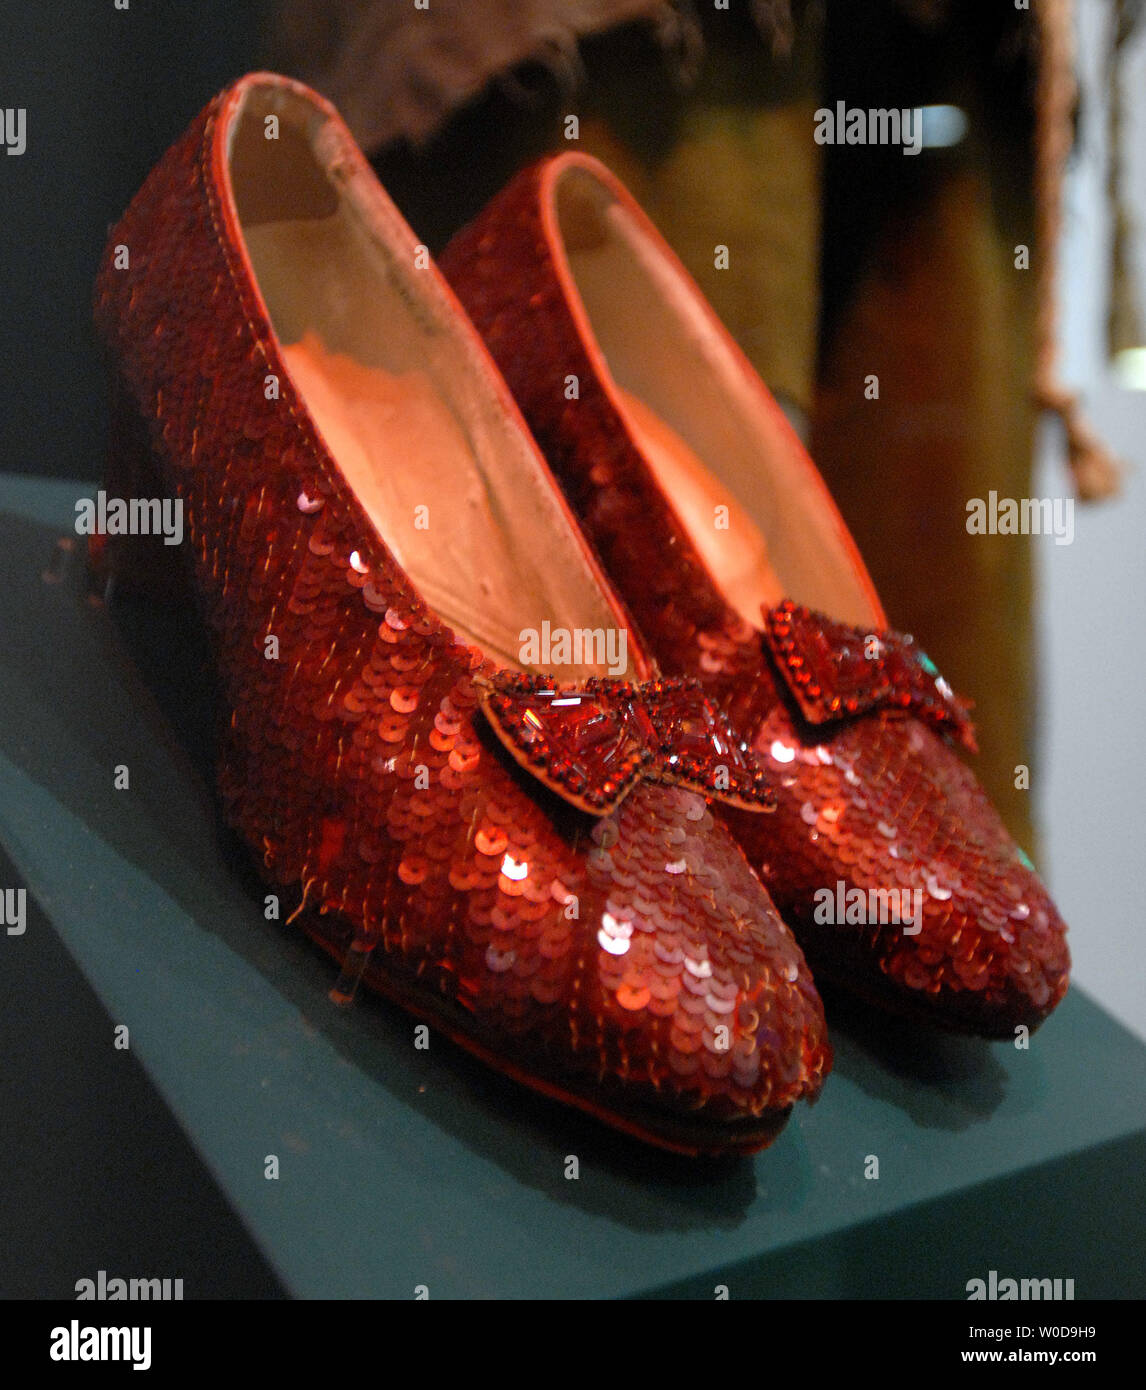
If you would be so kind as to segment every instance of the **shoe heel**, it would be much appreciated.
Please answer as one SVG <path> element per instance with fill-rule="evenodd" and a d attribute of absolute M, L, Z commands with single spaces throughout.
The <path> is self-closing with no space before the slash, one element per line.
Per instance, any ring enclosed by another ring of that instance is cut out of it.
<path fill-rule="evenodd" d="M 139 507 L 140 502 L 158 503 L 159 518 L 170 513 L 172 499 L 151 445 L 148 429 L 128 388 L 113 377 L 110 394 L 110 419 L 103 491 L 106 499 L 106 518 L 110 526 L 113 510 L 126 515 L 129 523 L 139 516 L 155 521 L 157 507 Z M 138 530 L 117 533 L 101 530 L 88 535 L 88 565 L 93 589 L 108 602 L 116 594 L 131 594 L 173 604 L 183 597 L 186 581 L 180 554 L 181 545 L 167 545 L 165 535 L 152 529 L 142 533 Z"/>
<path fill-rule="evenodd" d="M 340 973 L 336 984 L 329 992 L 330 1000 L 342 1008 L 349 1007 L 354 1001 L 374 946 L 373 942 L 355 939 L 351 943 L 342 959 Z"/>

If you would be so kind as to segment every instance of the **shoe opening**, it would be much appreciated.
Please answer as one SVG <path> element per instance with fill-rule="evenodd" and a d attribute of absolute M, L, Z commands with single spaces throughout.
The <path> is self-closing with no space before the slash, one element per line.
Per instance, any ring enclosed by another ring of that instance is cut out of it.
<path fill-rule="evenodd" d="M 553 211 L 570 272 L 625 423 L 726 601 L 751 624 L 759 626 L 761 610 L 788 596 L 841 620 L 863 625 L 877 619 L 863 568 L 817 473 L 781 412 L 732 348 L 707 303 L 630 206 L 590 168 L 572 162 L 559 168 L 553 191 Z"/>
<path fill-rule="evenodd" d="M 382 189 L 341 122 L 299 88 L 278 81 L 252 84 L 232 115 L 227 137 L 230 191 L 247 255 L 292 381 L 337 465 L 382 540 L 430 606 L 459 636 L 505 666 L 551 669 L 562 679 L 634 674 L 632 643 L 547 468 L 504 393 L 496 372 L 415 236 Z M 544 632 L 592 634 L 562 646 L 538 640 Z"/>

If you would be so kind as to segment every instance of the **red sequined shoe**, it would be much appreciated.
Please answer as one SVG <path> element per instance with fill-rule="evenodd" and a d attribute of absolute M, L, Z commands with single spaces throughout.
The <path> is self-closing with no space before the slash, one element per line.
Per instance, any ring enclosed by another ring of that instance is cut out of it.
<path fill-rule="evenodd" d="M 713 821 L 708 798 L 721 797 L 756 815 L 770 797 L 761 771 L 694 681 L 657 681 L 479 338 L 330 106 L 296 82 L 256 73 L 215 99 L 155 169 L 113 233 L 97 280 L 96 317 L 119 383 L 109 494 L 136 501 L 158 493 L 181 503 L 195 594 L 213 638 L 227 716 L 218 778 L 225 812 L 314 939 L 344 964 L 334 996 L 346 1002 L 361 978 L 503 1072 L 655 1144 L 687 1153 L 755 1151 L 773 1140 L 798 1098 L 814 1098 L 831 1063 L 821 1005 L 799 950 L 731 836 Z M 154 576 L 144 537 L 110 537 L 96 545 L 98 565 L 126 578 Z M 560 682 L 524 671 L 562 661 Z"/>
<path fill-rule="evenodd" d="M 777 815 L 753 820 L 731 810 L 726 818 L 805 950 L 814 972 L 893 1010 L 993 1037 L 1038 1024 L 1064 996 L 1069 964 L 1064 925 L 1041 882 L 951 744 L 974 748 L 967 711 L 912 640 L 890 632 L 870 579 L 819 474 L 768 392 L 647 217 L 604 165 L 577 153 L 544 160 L 518 176 L 444 252 L 442 266 L 499 363 L 575 512 L 662 671 L 695 677 L 751 741 L 778 789 Z"/>

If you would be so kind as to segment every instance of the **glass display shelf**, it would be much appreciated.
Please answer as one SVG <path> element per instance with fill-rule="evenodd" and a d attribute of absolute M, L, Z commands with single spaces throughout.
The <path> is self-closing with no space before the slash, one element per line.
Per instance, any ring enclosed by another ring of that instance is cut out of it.
<path fill-rule="evenodd" d="M 1146 1048 L 1076 988 L 1024 1050 L 885 1022 L 832 995 L 826 999 L 837 1061 L 819 1103 L 799 1108 L 773 1148 L 749 1160 L 693 1162 L 654 1151 L 515 1086 L 433 1033 L 428 1051 L 414 1049 L 414 1020 L 367 994 L 345 1011 L 329 1001 L 335 966 L 287 925 L 263 920 L 263 890 L 234 839 L 220 825 L 211 785 L 210 667 L 187 616 L 122 598 L 107 605 L 90 594 L 73 506 L 93 485 L 0 476 L 0 564 L 5 602 L 0 683 L 0 843 L 114 1021 L 129 1025 L 132 1050 L 287 1290 L 299 1297 L 473 1297 L 824 1296 L 965 1298 L 970 1279 L 1073 1278 L 1076 1299 L 1145 1295 Z M 118 766 L 129 768 L 129 789 L 115 789 Z M 278 1158 L 278 1178 L 266 1177 L 268 1155 Z"/>

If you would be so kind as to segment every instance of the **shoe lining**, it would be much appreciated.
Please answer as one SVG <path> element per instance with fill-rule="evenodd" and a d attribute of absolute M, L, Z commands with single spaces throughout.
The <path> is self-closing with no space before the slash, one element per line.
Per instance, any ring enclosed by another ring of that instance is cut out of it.
<path fill-rule="evenodd" d="M 556 189 L 556 214 L 572 276 L 611 377 L 621 415 L 725 599 L 747 621 L 758 627 L 761 609 L 786 596 L 848 622 L 869 626 L 878 617 L 842 528 L 799 441 L 777 406 L 759 393 L 719 331 L 706 304 L 651 241 L 630 213 L 589 170 L 573 167 L 559 173 Z"/>
<path fill-rule="evenodd" d="M 245 98 L 228 133 L 231 190 L 250 261 L 290 376 L 339 468 L 379 535 L 426 601 L 456 633 L 505 666 L 520 667 L 526 636 L 543 628 L 612 634 L 612 652 L 618 653 L 621 624 L 530 438 L 500 399 L 484 354 L 459 327 L 457 311 L 432 268 L 418 268 L 416 238 L 356 153 L 341 125 L 288 89 L 255 87 Z M 570 681 L 608 673 L 604 665 L 569 663 L 557 673 Z M 268 116 L 278 117 L 277 139 L 266 138 Z M 611 674 L 632 675 L 630 662 Z"/>

